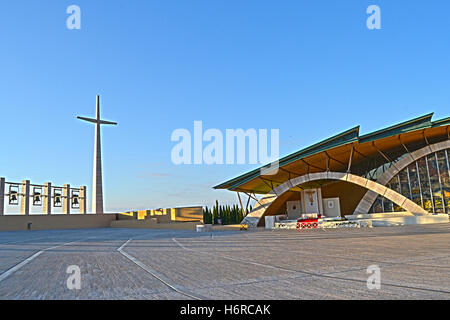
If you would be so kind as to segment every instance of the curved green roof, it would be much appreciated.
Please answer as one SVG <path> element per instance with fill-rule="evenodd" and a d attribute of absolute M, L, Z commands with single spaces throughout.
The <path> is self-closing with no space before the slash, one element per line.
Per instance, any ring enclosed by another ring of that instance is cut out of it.
<path fill-rule="evenodd" d="M 313 145 L 288 155 L 280 159 L 278 164 L 280 168 L 290 163 L 321 152 L 340 146 L 352 143 L 356 141 L 362 143 L 369 142 L 400 134 L 433 127 L 445 126 L 450 124 L 450 117 L 442 119 L 436 121 L 432 121 L 433 112 L 380 130 L 360 136 L 359 131 L 360 126 L 357 126 L 319 142 Z M 233 189 L 257 177 L 261 176 L 261 171 L 269 165 L 258 168 L 222 183 L 213 187 L 216 189 Z M 271 164 L 276 164 L 276 161 Z"/>

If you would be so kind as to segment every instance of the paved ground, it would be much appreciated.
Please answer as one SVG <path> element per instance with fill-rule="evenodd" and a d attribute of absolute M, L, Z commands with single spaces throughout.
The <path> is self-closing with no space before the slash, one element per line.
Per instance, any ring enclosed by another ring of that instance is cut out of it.
<path fill-rule="evenodd" d="M 54 231 L 0 232 L 0 299 L 450 299 L 450 224 L 364 229 L 349 229 L 294 231 L 268 231 L 216 232 L 212 234 L 199 234 L 189 231 L 126 229 L 101 229 Z M 68 290 L 66 283 L 69 276 L 66 272 L 69 265 L 78 265 L 81 271 L 81 290 Z M 366 284 L 368 276 L 367 267 L 371 265 L 379 265 L 381 272 L 381 290 L 369 290 Z"/>

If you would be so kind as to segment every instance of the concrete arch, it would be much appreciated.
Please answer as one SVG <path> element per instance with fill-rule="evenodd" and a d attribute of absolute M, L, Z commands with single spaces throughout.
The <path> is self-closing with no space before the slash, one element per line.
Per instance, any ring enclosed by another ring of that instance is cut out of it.
<path fill-rule="evenodd" d="M 322 172 L 320 173 L 316 173 L 308 174 L 291 179 L 272 190 L 261 199 L 256 207 L 243 219 L 242 223 L 243 223 L 256 227 L 268 208 L 278 197 L 292 188 L 305 183 L 308 182 L 320 180 L 340 180 L 356 184 L 383 196 L 415 215 L 426 215 L 429 213 L 415 203 L 402 195 L 378 183 L 350 173 L 330 172 Z"/>
<path fill-rule="evenodd" d="M 445 141 L 429 145 L 413 152 L 409 153 L 392 166 L 379 177 L 376 181 L 378 184 L 385 186 L 401 171 L 414 162 L 432 153 L 450 148 L 450 139 Z M 379 194 L 369 189 L 361 200 L 354 212 L 354 214 L 367 214 L 375 201 L 378 195 Z"/>

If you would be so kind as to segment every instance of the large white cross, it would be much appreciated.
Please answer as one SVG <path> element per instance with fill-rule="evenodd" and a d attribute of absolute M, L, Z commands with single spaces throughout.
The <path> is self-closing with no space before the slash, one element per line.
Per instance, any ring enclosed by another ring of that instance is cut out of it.
<path fill-rule="evenodd" d="M 93 173 L 92 196 L 92 212 L 98 214 L 103 214 L 103 198 L 102 175 L 101 146 L 101 142 L 100 127 L 102 124 L 109 125 L 117 125 L 117 122 L 106 121 L 100 119 L 100 109 L 99 94 L 96 97 L 96 119 L 77 116 L 78 119 L 82 120 L 96 124 L 95 129 L 94 154 Z"/>

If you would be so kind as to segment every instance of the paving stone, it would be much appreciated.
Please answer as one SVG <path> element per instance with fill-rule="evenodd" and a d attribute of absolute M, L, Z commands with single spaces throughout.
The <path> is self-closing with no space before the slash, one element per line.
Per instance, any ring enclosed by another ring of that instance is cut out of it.
<path fill-rule="evenodd" d="M 243 231 L 224 231 L 200 234 L 186 230 L 104 229 L 19 232 L 0 232 L 0 277 L 5 271 L 38 252 L 43 251 L 40 255 L 0 282 L 0 299 L 189 299 L 188 293 L 200 298 L 217 299 L 450 299 L 450 224 L 444 224 L 352 229 L 306 230 L 302 231 L 288 230 L 269 231 L 262 229 Z M 78 265 L 81 271 L 81 290 L 68 290 L 66 283 L 69 276 L 66 271 L 69 265 Z M 381 271 L 381 290 L 369 290 L 366 283 L 368 275 L 367 267 L 371 265 L 378 265 Z M 146 271 L 118 251 L 119 247 L 147 267 Z"/>

